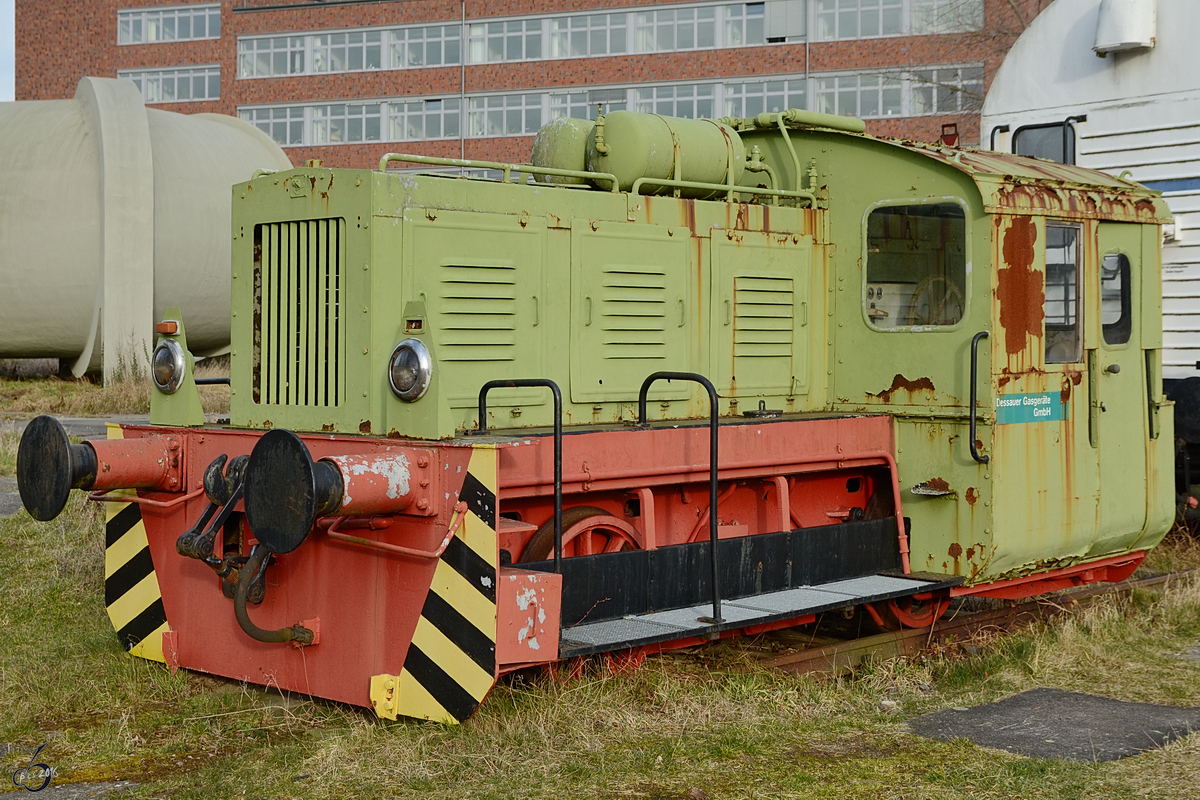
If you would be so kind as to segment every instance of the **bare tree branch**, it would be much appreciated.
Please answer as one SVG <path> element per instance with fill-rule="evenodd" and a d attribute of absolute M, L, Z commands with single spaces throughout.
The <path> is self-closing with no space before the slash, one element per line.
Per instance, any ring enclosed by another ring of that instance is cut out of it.
<path fill-rule="evenodd" d="M 1024 16 L 1016 4 L 1015 0 L 1008 0 L 1009 5 L 1013 11 L 1021 25 L 1022 31 L 1028 27 L 1028 23 Z"/>

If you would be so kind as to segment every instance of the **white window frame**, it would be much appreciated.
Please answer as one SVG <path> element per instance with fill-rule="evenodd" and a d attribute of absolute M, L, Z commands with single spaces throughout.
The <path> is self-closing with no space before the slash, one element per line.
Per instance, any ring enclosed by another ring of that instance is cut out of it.
<path fill-rule="evenodd" d="M 219 39 L 221 34 L 220 3 L 206 4 L 133 8 L 117 9 L 117 42 L 118 46 L 152 44 Z M 178 35 L 180 17 L 189 18 L 189 31 L 193 27 L 194 17 L 202 16 L 205 20 L 206 35 L 200 36 L 189 35 L 181 38 Z M 160 32 L 157 38 L 150 39 L 146 38 L 153 22 L 158 24 Z M 165 38 L 165 23 L 169 18 L 173 32 L 170 38 Z M 217 33 L 208 33 L 215 10 Z M 140 30 L 139 39 L 133 39 L 133 33 L 135 26 Z"/>
<path fill-rule="evenodd" d="M 958 33 L 982 30 L 984 0 L 811 0 L 812 42 L 820 42 Z M 864 18 L 878 24 L 877 32 L 862 33 Z M 898 27 L 885 33 L 884 26 L 889 17 L 898 20 Z"/>
<path fill-rule="evenodd" d="M 137 85 L 146 104 L 158 104 L 211 101 L 220 99 L 220 66 L 216 64 L 191 66 L 118 70 L 118 79 L 128 80 Z M 181 77 L 190 84 L 187 98 L 180 98 L 178 88 Z M 194 81 L 198 77 L 202 78 L 204 97 L 193 96 Z M 171 99 L 163 99 L 164 93 L 161 88 L 169 81 L 172 85 Z M 217 90 L 215 94 L 210 94 L 214 77 Z"/>
<path fill-rule="evenodd" d="M 244 36 L 238 38 L 238 80 L 302 75 L 327 75 L 450 66 L 460 66 L 462 54 L 461 22 L 400 26 L 337 29 L 323 31 Z M 262 53 L 276 54 L 282 50 L 290 53 L 286 60 L 287 71 L 276 72 L 273 57 L 266 72 L 259 72 L 257 56 Z M 323 59 L 332 65 L 333 59 L 328 53 L 336 48 L 346 52 L 341 69 L 326 68 L 323 63 L 318 70 L 318 62 Z M 350 48 L 363 50 L 363 67 L 349 69 Z M 367 48 L 379 46 L 379 67 L 367 66 Z M 440 63 L 427 63 L 430 43 L 434 43 L 441 57 Z M 409 63 L 414 46 L 422 50 L 420 63 Z M 446 52 L 457 44 L 458 58 L 451 61 L 446 59 Z M 293 69 L 295 62 L 298 58 L 300 69 Z M 367 42 L 377 36 L 378 41 Z M 333 42 L 335 38 L 345 41 Z"/>
<path fill-rule="evenodd" d="M 711 114 L 705 106 L 699 113 L 711 117 L 722 116 L 751 117 L 758 113 L 782 110 L 798 97 L 807 101 L 799 107 L 840 113 L 838 92 L 854 92 L 856 110 L 863 108 L 863 93 L 873 93 L 880 103 L 884 89 L 899 91 L 900 103 L 898 112 L 864 117 L 891 119 L 914 117 L 912 91 L 921 84 L 898 70 L 884 72 L 872 71 L 814 73 L 807 78 L 802 74 L 743 77 L 718 81 L 665 82 L 589 87 L 574 87 L 515 92 L 476 93 L 466 96 L 466 107 L 461 109 L 459 95 L 387 98 L 273 106 L 240 106 L 238 115 L 279 141 L 278 133 L 282 131 L 290 138 L 283 147 L 365 142 L 314 141 L 314 121 L 325 118 L 313 109 L 344 105 L 377 105 L 382 123 L 380 142 L 434 141 L 463 138 L 473 139 L 532 136 L 545 123 L 564 117 L 595 119 L 598 104 L 603 104 L 605 113 L 625 109 L 677 114 L 691 110 L 695 115 L 698 99 L 711 104 Z M 408 128 L 405 115 L 420 112 L 423 116 L 421 139 L 397 135 L 397 131 Z M 440 136 L 426 136 L 429 114 L 440 115 Z M 833 81 L 833 109 L 821 107 L 821 93 L 831 91 L 820 82 Z M 936 70 L 983 69 L 983 64 L 935 65 Z M 292 141 L 297 122 L 301 124 L 301 141 Z M 458 127 L 446 124 L 448 119 L 457 119 Z"/>

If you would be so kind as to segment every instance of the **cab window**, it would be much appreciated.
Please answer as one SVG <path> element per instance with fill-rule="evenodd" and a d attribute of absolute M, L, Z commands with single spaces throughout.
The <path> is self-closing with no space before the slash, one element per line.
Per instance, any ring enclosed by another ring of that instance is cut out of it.
<path fill-rule="evenodd" d="M 1101 316 L 1103 338 L 1107 345 L 1122 345 L 1129 342 L 1132 330 L 1131 280 L 1129 259 L 1123 253 L 1111 253 L 1104 256 L 1101 266 Z"/>
<path fill-rule="evenodd" d="M 873 327 L 884 329 L 954 326 L 962 320 L 966 306 L 966 222 L 963 207 L 954 203 L 887 206 L 870 211 L 867 222 L 866 281 L 863 300 L 866 316 Z"/>
<path fill-rule="evenodd" d="M 1046 223 L 1045 326 L 1045 363 L 1071 363 L 1082 359 L 1082 328 L 1079 317 L 1079 227 L 1074 225 Z"/>

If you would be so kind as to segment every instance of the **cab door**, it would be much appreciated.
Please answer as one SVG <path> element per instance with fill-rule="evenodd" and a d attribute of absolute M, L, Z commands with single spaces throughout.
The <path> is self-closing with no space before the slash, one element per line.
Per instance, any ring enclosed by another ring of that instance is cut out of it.
<path fill-rule="evenodd" d="M 1099 523 L 1092 551 L 1098 554 L 1126 549 L 1138 538 L 1147 520 L 1147 440 L 1148 436 L 1146 363 L 1141 338 L 1142 226 L 1136 224 L 1104 222 L 1096 225 L 1096 245 L 1089 269 L 1089 305 L 1098 310 L 1099 334 L 1088 351 L 1090 443 L 1099 458 Z"/>
<path fill-rule="evenodd" d="M 1098 456 L 1089 439 L 1089 355 L 1094 345 L 1094 310 L 1085 292 L 1091 281 L 1085 276 L 1090 257 L 1089 230 L 1084 223 L 1022 215 L 997 217 L 995 298 L 991 347 L 992 378 L 995 395 L 995 419 L 990 466 L 994 475 L 994 533 L 997 547 L 990 569 L 994 574 L 1018 573 L 1088 553 L 1095 540 L 1099 513 Z"/>

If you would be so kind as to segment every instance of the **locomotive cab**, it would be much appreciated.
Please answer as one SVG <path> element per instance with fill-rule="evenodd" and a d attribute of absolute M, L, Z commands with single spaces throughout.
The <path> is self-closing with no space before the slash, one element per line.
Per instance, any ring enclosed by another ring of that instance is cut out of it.
<path fill-rule="evenodd" d="M 1068 585 L 1127 576 L 1170 524 L 1170 415 L 1162 412 L 1157 240 L 1165 209 L 1158 194 L 1103 174 L 1026 159 L 876 139 L 858 121 L 792 110 L 749 119 L 681 120 L 619 111 L 593 121 L 556 121 L 540 133 L 531 165 L 385 155 L 376 171 L 308 167 L 261 175 L 233 188 L 232 417 L 227 426 L 202 426 L 179 313 L 161 322 L 151 426 L 114 427 L 111 442 L 71 445 L 52 419 L 31 425 L 18 458 L 22 498 L 38 519 L 55 516 L 72 486 L 110 501 L 108 610 L 124 644 L 139 656 L 372 707 L 381 715 L 460 721 L 471 714 L 502 672 L 607 650 L 645 652 L 812 621 L 832 610 L 859 608 L 881 626 L 931 625 L 957 594 L 1021 597 Z M 470 178 L 460 170 L 493 170 L 500 179 Z"/>

